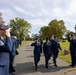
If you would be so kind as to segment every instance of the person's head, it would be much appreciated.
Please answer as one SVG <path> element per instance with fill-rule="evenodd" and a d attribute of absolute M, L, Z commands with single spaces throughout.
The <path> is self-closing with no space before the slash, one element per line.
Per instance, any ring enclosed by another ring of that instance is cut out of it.
<path fill-rule="evenodd" d="M 35 41 L 40 42 L 40 38 L 36 38 L 38 39 Z"/>
<path fill-rule="evenodd" d="M 38 42 L 39 40 L 37 36 L 35 39 L 35 42 Z"/>
<path fill-rule="evenodd" d="M 5 36 L 6 32 L 9 28 L 9 26 L 1 25 L 0 26 L 0 36 Z"/>
<path fill-rule="evenodd" d="M 50 41 L 49 40 L 47 36 L 46 38 L 46 42 Z"/>
<path fill-rule="evenodd" d="M 73 34 L 71 34 L 71 38 L 74 39 L 75 37 L 75 35 Z"/>
<path fill-rule="evenodd" d="M 11 34 L 11 38 L 16 38 L 16 34 Z"/>
<path fill-rule="evenodd" d="M 55 34 L 54 36 L 54 40 L 57 40 L 57 36 Z"/>

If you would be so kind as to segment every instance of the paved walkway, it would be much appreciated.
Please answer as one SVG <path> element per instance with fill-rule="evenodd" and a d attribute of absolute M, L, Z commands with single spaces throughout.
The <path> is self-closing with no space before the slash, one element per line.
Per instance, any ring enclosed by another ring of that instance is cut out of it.
<path fill-rule="evenodd" d="M 14 64 L 16 71 L 15 75 L 76 75 L 76 70 L 69 67 L 69 64 L 60 59 L 57 59 L 57 61 L 58 67 L 54 67 L 53 65 L 54 65 L 52 61 L 52 58 L 49 62 L 49 64 L 50 68 L 48 69 L 47 70 L 44 66 L 45 60 L 43 55 L 42 53 L 41 59 L 39 63 L 39 68 L 38 66 L 39 70 L 36 72 L 34 69 L 33 55 L 33 47 L 32 47 L 29 45 L 33 42 L 29 42 L 29 43 L 25 45 L 20 47 L 18 51 L 19 53 L 20 54 L 16 56 Z"/>

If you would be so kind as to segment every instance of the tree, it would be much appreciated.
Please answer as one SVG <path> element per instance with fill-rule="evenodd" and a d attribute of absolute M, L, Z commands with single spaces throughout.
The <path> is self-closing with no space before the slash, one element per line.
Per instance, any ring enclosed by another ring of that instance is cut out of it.
<path fill-rule="evenodd" d="M 16 19 L 11 19 L 10 22 L 10 27 L 11 27 L 10 31 L 11 33 L 15 33 L 16 34 L 18 38 L 20 38 L 24 39 L 29 32 L 30 27 L 31 29 L 31 24 L 29 23 L 25 20 L 21 18 L 14 18 Z"/>
<path fill-rule="evenodd" d="M 76 32 L 76 24 L 74 28 L 75 30 L 75 34 Z"/>
<path fill-rule="evenodd" d="M 50 34 L 50 30 L 49 26 L 45 26 L 41 27 L 41 28 L 39 32 L 42 38 L 45 39 L 45 37 L 49 36 L 47 37 L 51 36 L 48 34 Z"/>
<path fill-rule="evenodd" d="M 0 24 L 4 24 L 6 22 L 4 22 L 2 17 L 2 13 L 0 13 Z"/>
<path fill-rule="evenodd" d="M 60 33 L 61 37 L 65 34 L 67 30 L 65 26 L 65 24 L 63 20 L 61 20 L 58 22 L 61 30 L 61 35 Z"/>
<path fill-rule="evenodd" d="M 32 40 L 28 34 L 27 35 L 25 39 L 26 40 Z"/>
<path fill-rule="evenodd" d="M 76 34 L 72 31 L 68 30 L 67 31 L 65 35 L 66 39 L 67 38 L 72 34 Z"/>
<path fill-rule="evenodd" d="M 63 20 L 59 20 L 59 21 L 55 19 L 56 20 L 52 20 L 49 24 L 51 34 L 49 35 L 55 35 L 59 38 L 62 38 L 66 31 L 66 26 L 65 28 L 64 21 Z"/>
<path fill-rule="evenodd" d="M 51 20 L 53 21 L 49 22 L 48 26 L 45 26 L 41 27 L 40 31 L 39 32 L 41 36 L 43 39 L 47 36 L 49 37 L 53 35 L 55 35 L 59 38 L 62 38 L 65 33 L 67 29 L 66 28 L 63 20 L 59 20 L 59 21 L 55 19 L 56 20 Z"/>
<path fill-rule="evenodd" d="M 37 34 L 32 34 L 31 38 L 32 36 L 32 40 L 33 39 L 37 38 L 35 37 L 39 38 L 40 37 L 39 34 L 35 33 Z"/>

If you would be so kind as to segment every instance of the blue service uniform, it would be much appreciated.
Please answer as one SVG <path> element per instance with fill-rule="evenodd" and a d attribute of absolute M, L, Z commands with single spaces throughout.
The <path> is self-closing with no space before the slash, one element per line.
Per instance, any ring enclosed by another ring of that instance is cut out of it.
<path fill-rule="evenodd" d="M 13 72 L 15 72 L 15 70 L 13 66 L 14 60 L 16 53 L 17 49 L 16 51 L 17 45 L 17 38 L 11 38 L 12 42 L 12 50 L 10 54 L 10 64 L 9 71 L 12 75 Z"/>
<path fill-rule="evenodd" d="M 9 59 L 10 61 L 9 53 L 11 52 L 12 48 L 12 42 L 10 37 L 6 37 L 6 40 L 5 41 L 1 39 L 3 38 L 0 37 L 0 42 L 3 42 L 3 45 L 0 44 L 0 52 L 1 50 L 0 55 L 0 75 L 9 75 L 9 61 L 10 63 Z"/>
<path fill-rule="evenodd" d="M 68 38 L 68 40 L 70 43 L 70 49 L 69 47 L 71 56 L 72 63 L 71 66 L 73 66 L 74 67 L 76 63 L 76 39 L 72 39 Z"/>
<path fill-rule="evenodd" d="M 58 58 L 59 48 L 61 50 L 60 44 L 59 44 L 57 40 L 52 40 L 51 43 L 52 41 L 52 46 L 53 58 L 54 65 L 57 67 L 56 62 L 57 56 Z"/>
<path fill-rule="evenodd" d="M 12 47 L 11 55 L 12 57 L 11 63 L 13 66 L 14 59 L 16 54 L 17 44 L 17 38 L 11 38 L 13 44 Z"/>
<path fill-rule="evenodd" d="M 48 68 L 48 62 L 51 56 L 52 44 L 51 42 L 45 42 L 43 45 L 43 50 L 45 58 L 45 67 Z"/>
<path fill-rule="evenodd" d="M 37 71 L 37 66 L 40 59 L 40 55 L 42 52 L 42 46 L 40 42 L 35 42 L 30 45 L 33 46 L 34 46 L 34 56 L 35 68 Z"/>
<path fill-rule="evenodd" d="M 19 44 L 20 42 L 19 38 L 17 38 L 17 48 L 19 48 Z"/>

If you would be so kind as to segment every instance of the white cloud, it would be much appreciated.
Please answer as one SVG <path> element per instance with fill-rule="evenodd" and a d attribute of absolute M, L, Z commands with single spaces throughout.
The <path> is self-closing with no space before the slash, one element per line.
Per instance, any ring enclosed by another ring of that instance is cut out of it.
<path fill-rule="evenodd" d="M 76 13 L 76 9 L 75 11 L 76 7 L 76 0 L 10 0 L 12 1 L 8 0 L 0 0 L 0 6 L 1 4 L 0 8 L 0 12 L 2 12 L 4 20 L 5 20 L 7 24 L 10 20 L 12 18 L 18 17 L 23 18 L 32 24 L 32 28 L 31 33 L 37 33 L 39 31 L 40 27 L 45 26 L 43 25 L 48 25 L 49 22 L 54 19 L 59 19 L 57 20 L 63 19 L 65 22 L 66 27 L 70 30 L 74 31 L 74 26 L 76 22 L 76 15 L 75 17 Z"/>
<path fill-rule="evenodd" d="M 25 13 L 25 10 L 23 8 L 19 7 L 15 6 L 17 7 L 14 7 L 14 8 L 17 12 L 24 13 Z"/>

